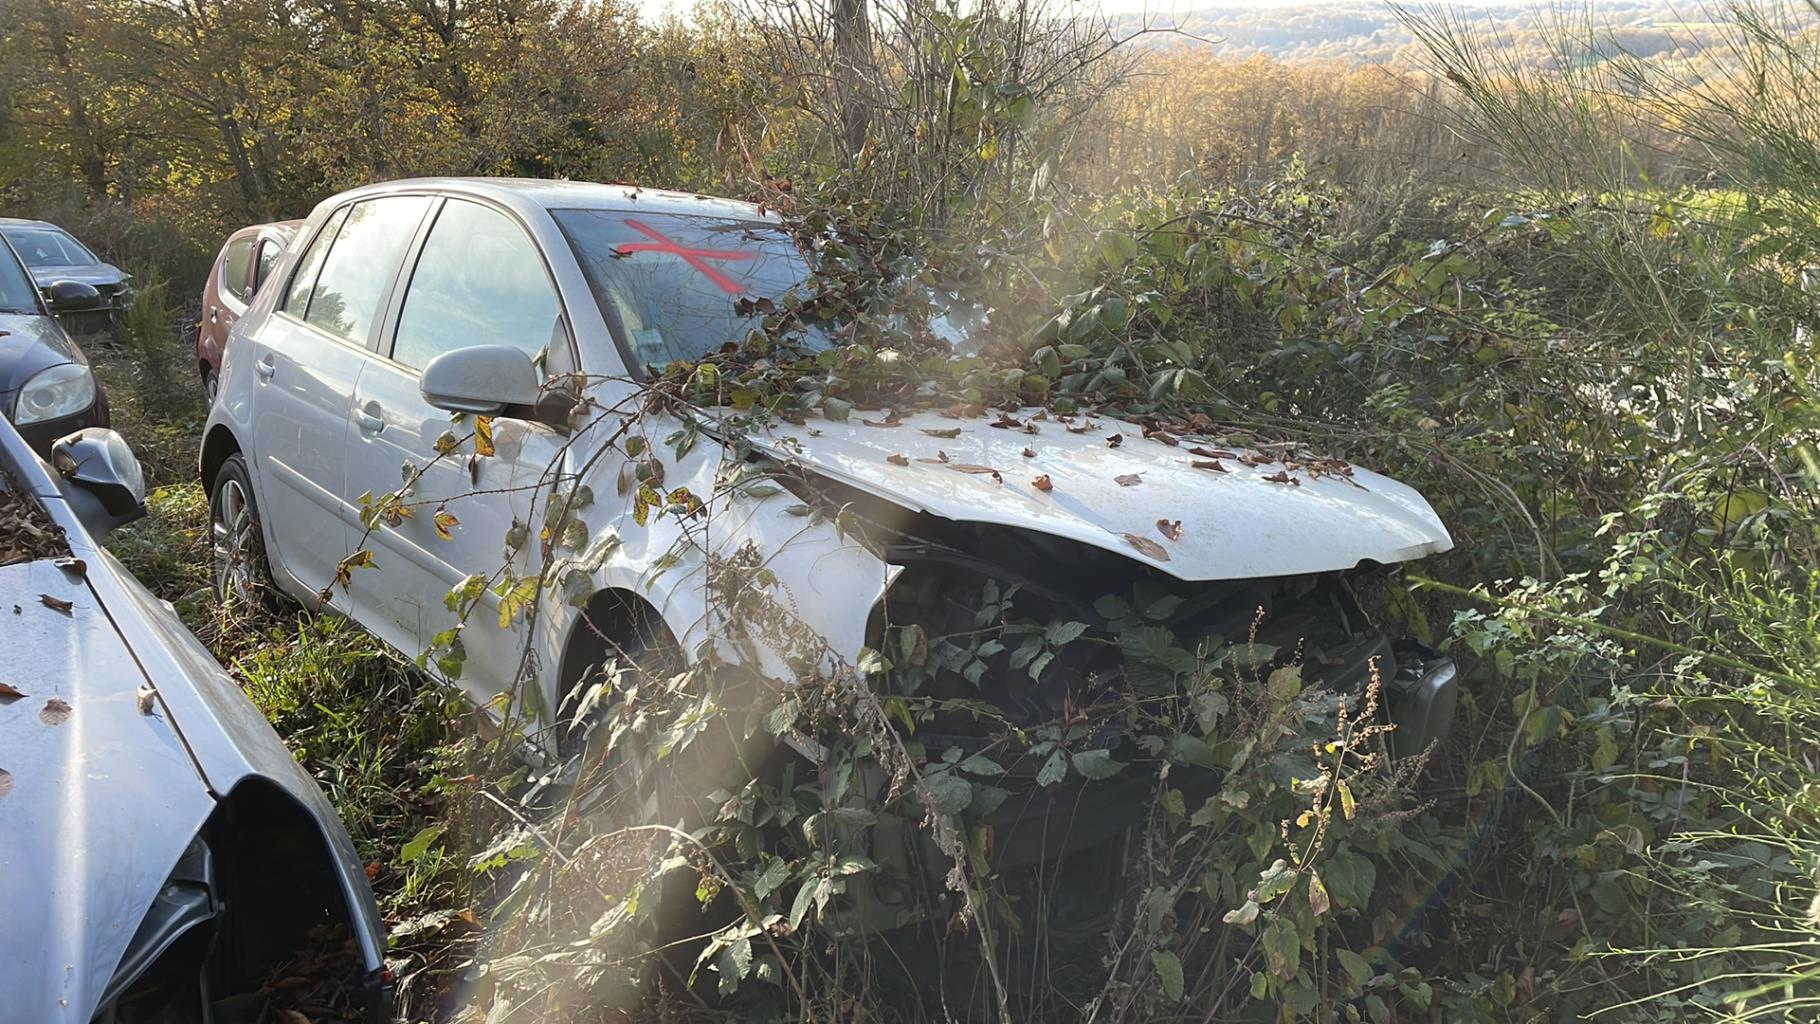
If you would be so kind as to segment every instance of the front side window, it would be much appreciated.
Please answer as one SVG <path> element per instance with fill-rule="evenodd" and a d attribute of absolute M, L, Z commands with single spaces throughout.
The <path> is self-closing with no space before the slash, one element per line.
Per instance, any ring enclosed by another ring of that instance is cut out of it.
<path fill-rule="evenodd" d="M 475 345 L 509 345 L 537 357 L 552 343 L 566 344 L 566 335 L 561 332 L 560 305 L 536 246 L 508 216 L 480 204 L 450 199 L 436 218 L 412 275 L 396 329 L 392 359 L 418 370 L 442 352 Z"/>
<path fill-rule="evenodd" d="M 71 235 L 58 227 L 7 227 L 5 235 L 27 265 L 33 268 L 68 266 L 92 266 L 101 263 L 98 258 Z"/>
<path fill-rule="evenodd" d="M 282 309 L 300 318 L 305 315 L 324 258 L 348 213 L 348 207 L 342 207 L 334 212 L 326 222 L 300 261 L 291 281 Z"/>
<path fill-rule="evenodd" d="M 728 344 L 742 342 L 760 321 L 752 303 L 765 298 L 782 305 L 783 296 L 806 280 L 810 269 L 792 238 L 773 224 L 729 218 L 594 210 L 551 211 L 570 243 L 602 309 L 615 315 L 624 331 L 634 371 L 658 369 L 675 360 L 696 360 Z"/>
<path fill-rule="evenodd" d="M 222 268 L 222 277 L 218 287 L 222 291 L 236 299 L 240 299 L 247 282 L 253 253 L 254 239 L 248 238 L 229 242 Z"/>
<path fill-rule="evenodd" d="M 327 252 L 304 314 L 305 322 L 364 347 L 381 300 L 400 259 L 426 212 L 431 199 L 421 196 L 395 196 L 358 202 L 351 209 Z"/>

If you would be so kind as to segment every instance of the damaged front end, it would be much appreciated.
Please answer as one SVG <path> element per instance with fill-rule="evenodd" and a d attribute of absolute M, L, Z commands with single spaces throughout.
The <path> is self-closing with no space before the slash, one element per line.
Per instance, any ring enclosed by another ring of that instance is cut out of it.
<path fill-rule="evenodd" d="M 1225 707 L 1292 678 L 1298 690 L 1335 695 L 1376 716 L 1381 764 L 1420 754 L 1446 735 L 1457 695 L 1453 663 L 1412 639 L 1393 639 L 1372 623 L 1355 588 L 1373 574 L 1367 569 L 1236 580 L 1186 581 L 1111 551 L 1016 527 L 955 523 L 920 515 L 884 547 L 885 559 L 901 569 L 872 617 L 868 643 L 891 661 L 883 696 L 928 768 L 922 776 L 938 810 L 967 822 L 969 848 L 1024 928 L 1048 937 L 1103 933 L 1116 907 L 1127 838 L 1155 810 L 1163 777 L 1189 811 L 1216 795 L 1235 752 L 1220 744 L 1218 727 L 1178 729 L 1154 716 Z M 866 852 L 879 868 L 850 884 L 834 920 L 842 931 L 869 933 L 954 918 L 964 900 L 949 882 L 953 862 L 921 823 L 929 806 L 899 796 L 890 772 L 874 763 L 859 770 L 862 805 L 887 808 L 870 828 Z"/>

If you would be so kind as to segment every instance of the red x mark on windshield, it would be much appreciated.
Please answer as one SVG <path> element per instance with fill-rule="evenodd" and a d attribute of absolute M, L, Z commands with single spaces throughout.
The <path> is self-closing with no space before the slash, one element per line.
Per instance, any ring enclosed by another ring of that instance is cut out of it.
<path fill-rule="evenodd" d="M 752 259 L 754 254 L 746 251 L 694 248 L 683 246 L 638 220 L 628 219 L 626 225 L 655 241 L 625 243 L 615 249 L 622 256 L 637 252 L 662 252 L 676 255 L 723 290 L 731 294 L 742 294 L 746 289 L 709 264 L 708 260 L 725 261 L 743 261 Z"/>

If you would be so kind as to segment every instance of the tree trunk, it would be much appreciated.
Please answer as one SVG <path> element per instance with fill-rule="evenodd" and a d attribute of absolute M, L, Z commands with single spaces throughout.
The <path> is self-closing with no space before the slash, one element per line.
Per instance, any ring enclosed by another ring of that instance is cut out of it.
<path fill-rule="evenodd" d="M 843 143 L 848 156 L 856 155 L 864 143 L 872 113 L 864 70 L 870 58 L 870 33 L 866 0 L 833 0 L 832 23 L 835 63 L 834 72 Z"/>

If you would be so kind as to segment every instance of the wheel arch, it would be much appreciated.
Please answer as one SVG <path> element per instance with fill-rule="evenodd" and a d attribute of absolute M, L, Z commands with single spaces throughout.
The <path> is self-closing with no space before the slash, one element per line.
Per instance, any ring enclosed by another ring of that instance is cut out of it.
<path fill-rule="evenodd" d="M 605 587 L 593 593 L 568 626 L 557 676 L 556 704 L 551 713 L 559 717 L 575 686 L 581 682 L 587 670 L 604 658 L 609 649 L 643 638 L 659 639 L 675 643 L 678 635 L 654 604 L 636 591 L 619 587 Z"/>
<path fill-rule="evenodd" d="M 228 458 L 243 451 L 242 447 L 231 429 L 224 424 L 217 424 L 205 435 L 199 458 L 199 472 L 205 495 L 212 494 L 215 480 L 221 467 Z"/>

